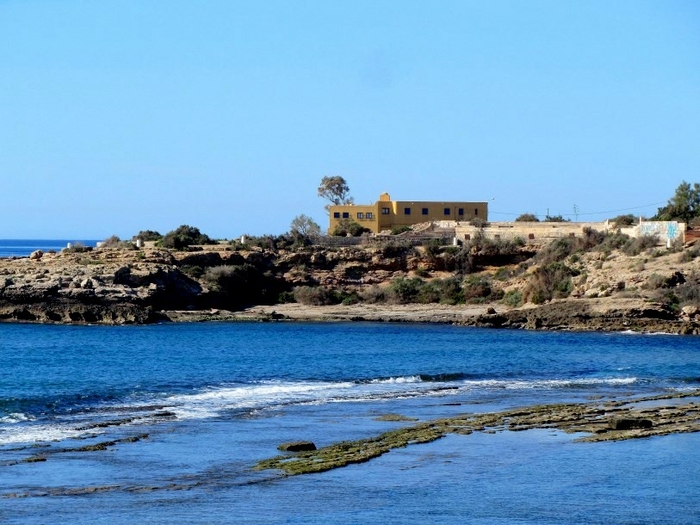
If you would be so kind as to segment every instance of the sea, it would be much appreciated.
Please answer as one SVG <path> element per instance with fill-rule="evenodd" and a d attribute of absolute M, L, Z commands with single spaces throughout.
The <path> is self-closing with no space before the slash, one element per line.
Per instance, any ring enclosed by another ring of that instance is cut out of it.
<path fill-rule="evenodd" d="M 0 523 L 391 524 L 416 523 L 479 524 L 700 524 L 700 434 L 682 434 L 617 442 L 583 443 L 576 436 L 552 430 L 449 435 L 432 443 L 408 445 L 367 462 L 322 473 L 292 476 L 252 469 L 258 461 L 279 455 L 278 446 L 285 441 L 308 440 L 319 446 L 374 436 L 412 423 L 378 420 L 384 414 L 398 414 L 423 421 L 447 416 L 488 412 L 542 403 L 621 399 L 700 388 L 700 337 L 689 336 L 494 330 L 443 325 L 371 323 L 229 323 L 225 322 L 112 327 L 16 324 L 0 324 Z"/>
<path fill-rule="evenodd" d="M 67 247 L 69 243 L 73 245 L 81 244 L 85 246 L 95 247 L 98 241 L 94 240 L 79 240 L 33 239 L 0 239 L 0 258 L 17 257 L 26 257 L 36 250 L 41 250 L 45 252 L 53 251 L 58 252 Z"/>

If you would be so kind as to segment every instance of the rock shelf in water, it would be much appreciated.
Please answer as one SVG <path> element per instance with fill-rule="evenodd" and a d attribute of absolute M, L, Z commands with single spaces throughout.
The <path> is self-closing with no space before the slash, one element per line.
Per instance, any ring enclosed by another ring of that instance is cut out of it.
<path fill-rule="evenodd" d="M 425 422 L 389 431 L 375 437 L 338 443 L 312 451 L 274 457 L 260 462 L 255 466 L 255 470 L 278 469 L 289 475 L 305 474 L 325 471 L 371 460 L 392 450 L 410 445 L 431 442 L 450 434 L 470 434 L 474 432 L 521 431 L 535 429 L 554 429 L 570 433 L 581 433 L 585 435 L 576 439 L 580 442 L 615 441 L 700 431 L 700 406 L 696 402 L 700 397 L 699 390 L 691 392 L 638 398 L 624 401 L 538 405 L 500 412 L 462 415 Z"/>

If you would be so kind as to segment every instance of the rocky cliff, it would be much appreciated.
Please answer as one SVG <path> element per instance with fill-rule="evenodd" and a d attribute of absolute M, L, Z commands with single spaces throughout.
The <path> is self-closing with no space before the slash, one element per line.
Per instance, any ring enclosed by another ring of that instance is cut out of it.
<path fill-rule="evenodd" d="M 392 242 L 374 246 L 336 248 L 308 247 L 280 250 L 219 245 L 191 251 L 103 248 L 88 251 L 34 254 L 29 258 L 0 259 L 0 320 L 55 323 L 136 324 L 185 319 L 317 319 L 446 322 L 478 326 L 548 329 L 664 331 L 678 333 L 700 333 L 700 276 L 696 254 L 648 250 L 631 257 L 619 251 L 577 251 L 552 262 L 526 246 L 497 249 L 493 247 L 413 247 Z"/>

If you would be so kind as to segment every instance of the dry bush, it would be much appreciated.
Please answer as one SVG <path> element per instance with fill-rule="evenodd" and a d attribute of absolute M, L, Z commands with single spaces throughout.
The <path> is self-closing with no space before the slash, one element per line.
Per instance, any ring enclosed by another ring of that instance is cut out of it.
<path fill-rule="evenodd" d="M 338 304 L 338 297 L 333 291 L 319 286 L 300 286 L 294 288 L 293 293 L 294 299 L 301 304 L 315 306 Z"/>

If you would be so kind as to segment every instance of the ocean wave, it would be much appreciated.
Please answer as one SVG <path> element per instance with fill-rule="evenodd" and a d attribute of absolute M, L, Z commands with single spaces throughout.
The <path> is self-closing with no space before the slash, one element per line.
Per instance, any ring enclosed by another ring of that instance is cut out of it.
<path fill-rule="evenodd" d="M 198 419 L 218 416 L 222 411 L 232 410 L 257 409 L 326 399 L 355 386 L 353 382 L 292 382 L 271 381 L 265 382 L 213 388 L 209 388 L 202 392 L 191 394 L 179 394 L 167 397 L 162 401 L 181 419 Z"/>
<path fill-rule="evenodd" d="M 533 379 L 465 379 L 453 373 L 447 381 L 425 381 L 420 374 L 360 381 L 269 381 L 211 386 L 187 393 L 153 394 L 140 393 L 131 400 L 100 402 L 72 413 L 53 414 L 51 422 L 41 417 L 35 419 L 26 413 L 12 412 L 0 419 L 0 444 L 55 441 L 93 435 L 100 435 L 121 428 L 139 425 L 161 424 L 165 421 L 235 417 L 293 406 L 397 400 L 431 396 L 438 397 L 459 395 L 470 396 L 481 391 L 510 390 L 534 390 L 579 389 L 631 385 L 639 380 L 635 377 Z"/>
<path fill-rule="evenodd" d="M 14 425 L 0 429 L 0 445 L 8 445 L 24 443 L 37 443 L 56 442 L 84 436 L 87 432 L 66 424 L 38 424 L 36 425 Z M 100 433 L 95 432 L 91 432 L 92 435 Z"/>
<path fill-rule="evenodd" d="M 649 336 L 662 336 L 681 335 L 677 333 L 665 332 L 645 332 L 630 330 L 625 330 L 618 332 L 611 332 L 611 335 L 619 334 L 620 335 L 628 335 Z"/>
<path fill-rule="evenodd" d="M 435 381 L 425 381 L 419 376 L 401 376 L 354 382 L 289 382 L 277 381 L 212 388 L 194 394 L 180 394 L 164 398 L 163 403 L 181 419 L 193 419 L 216 417 L 227 411 L 256 411 L 294 405 L 320 405 L 329 403 L 361 402 L 374 400 L 403 399 L 424 396 L 441 396 L 454 394 L 460 391 L 491 390 L 578 389 L 599 386 L 613 386 L 630 385 L 639 381 L 636 377 L 610 378 L 538 379 L 526 380 L 498 379 L 467 379 L 444 381 L 439 384 Z"/>
<path fill-rule="evenodd" d="M 484 380 L 466 381 L 465 385 L 471 388 L 489 388 L 512 389 L 547 389 L 570 388 L 577 388 L 608 385 L 610 386 L 635 384 L 638 380 L 636 377 L 627 377 L 623 378 L 583 378 L 561 379 L 510 380 L 500 380 L 496 379 Z"/>
<path fill-rule="evenodd" d="M 5 416 L 0 417 L 0 423 L 6 423 L 10 424 L 14 423 L 18 423 L 26 421 L 30 421 L 36 418 L 32 416 L 24 413 L 11 413 Z"/>
<path fill-rule="evenodd" d="M 389 384 L 412 383 L 417 383 L 423 381 L 422 376 L 415 375 L 413 376 L 393 377 L 387 378 L 383 378 L 373 379 L 366 381 L 361 381 L 357 383 L 382 384 Z"/>

